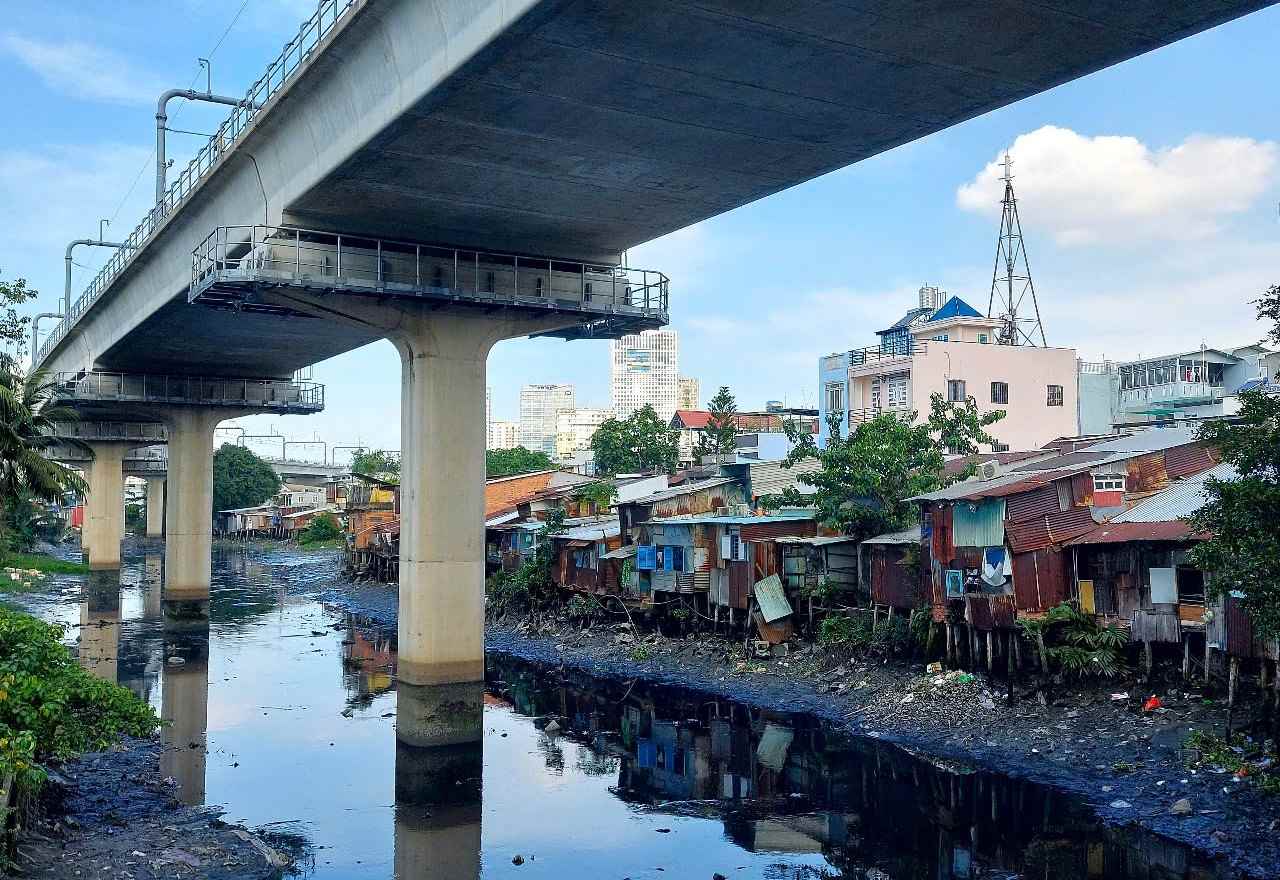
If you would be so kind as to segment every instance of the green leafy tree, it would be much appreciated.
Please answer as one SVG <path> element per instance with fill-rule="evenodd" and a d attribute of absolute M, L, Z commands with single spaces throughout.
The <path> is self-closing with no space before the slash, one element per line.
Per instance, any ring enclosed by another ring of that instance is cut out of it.
<path fill-rule="evenodd" d="M 609 418 L 598 427 L 591 440 L 591 448 L 594 454 L 596 471 L 602 474 L 634 473 L 650 470 L 669 472 L 677 468 L 679 431 L 671 428 L 659 418 L 651 405 L 646 405 L 625 419 Z"/>
<path fill-rule="evenodd" d="M 342 536 L 342 529 L 337 517 L 327 512 L 316 515 L 306 527 L 299 532 L 298 539 L 299 544 L 311 544 L 336 540 Z"/>
<path fill-rule="evenodd" d="M 25 279 L 20 278 L 13 281 L 0 280 L 0 345 L 6 365 L 11 366 L 21 359 L 26 350 L 31 317 L 19 314 L 15 306 L 26 303 L 36 298 L 37 291 L 27 286 Z"/>
<path fill-rule="evenodd" d="M 489 478 L 523 474 L 555 469 L 556 465 L 545 452 L 529 450 L 521 445 L 510 449 L 490 450 L 486 451 L 486 473 Z"/>
<path fill-rule="evenodd" d="M 830 435 L 826 448 L 818 448 L 813 435 L 795 423 L 784 427 L 794 446 L 783 465 L 789 468 L 808 458 L 819 462 L 820 470 L 799 475 L 797 481 L 814 489 L 813 494 L 802 494 L 792 487 L 780 497 L 781 503 L 815 505 L 824 524 L 859 539 L 908 527 L 916 520 L 913 505 L 905 499 L 940 487 L 945 459 L 926 425 L 918 425 L 886 413 L 858 425 L 849 436 L 843 435 L 838 413 L 829 419 Z"/>
<path fill-rule="evenodd" d="M 351 464 L 351 472 L 385 479 L 398 479 L 401 465 L 399 457 L 384 450 L 360 450 L 353 458 Z"/>
<path fill-rule="evenodd" d="M 1210 537 L 1193 548 L 1193 563 L 1209 573 L 1208 586 L 1210 594 L 1218 598 L 1229 592 L 1241 593 L 1243 606 L 1261 640 L 1280 637 L 1280 518 L 1280 398 L 1259 389 L 1240 394 L 1241 409 L 1232 420 L 1205 421 L 1198 432 L 1198 438 L 1221 452 L 1223 461 L 1233 466 L 1239 475 L 1237 480 L 1206 480 L 1206 503 L 1188 520 L 1194 528 Z M 1260 319 L 1273 322 L 1267 338 L 1280 344 L 1280 286 L 1272 286 L 1255 304 Z"/>
<path fill-rule="evenodd" d="M 280 479 L 268 463 L 248 449 L 239 445 L 223 444 L 215 453 L 213 459 L 213 511 L 218 511 L 251 507 L 262 504 L 271 498 L 280 488 Z"/>
<path fill-rule="evenodd" d="M 931 433 L 945 452 L 956 455 L 972 455 L 979 452 L 982 445 L 994 449 L 997 442 L 985 429 L 1006 417 L 1006 410 L 995 410 L 984 413 L 979 412 L 975 398 L 969 395 L 964 402 L 947 402 L 941 393 L 934 392 L 930 398 L 931 411 L 926 423 Z"/>
<path fill-rule="evenodd" d="M 722 386 L 709 403 L 710 417 L 706 428 L 699 437 L 694 451 L 696 456 L 729 454 L 734 452 L 737 432 L 737 414 L 736 399 L 727 386 Z"/>
<path fill-rule="evenodd" d="M 54 396 L 56 383 L 49 381 L 46 373 L 39 371 L 24 376 L 11 361 L 0 364 L 0 501 L 7 505 L 23 497 L 46 502 L 56 501 L 67 490 L 84 492 L 87 486 L 78 475 L 65 466 L 44 457 L 43 451 L 55 442 L 50 435 L 56 422 L 77 420 L 78 416 L 73 410 L 58 404 Z"/>

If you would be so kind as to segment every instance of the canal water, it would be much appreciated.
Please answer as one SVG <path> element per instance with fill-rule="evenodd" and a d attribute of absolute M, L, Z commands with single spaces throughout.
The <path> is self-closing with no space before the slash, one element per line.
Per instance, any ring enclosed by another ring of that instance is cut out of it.
<path fill-rule="evenodd" d="M 119 579 L 52 577 L 42 590 L 13 599 L 41 618 L 63 622 L 84 666 L 137 692 L 166 718 L 164 766 L 184 802 L 222 811 L 225 819 L 268 831 L 300 853 L 297 874 L 318 878 L 715 878 L 845 878 L 958 880 L 976 878 L 1202 880 L 1222 876 L 1183 847 L 1142 832 L 1103 828 L 1079 802 L 1035 785 L 914 756 L 878 741 L 850 736 L 811 719 L 777 714 L 685 692 L 575 676 L 502 657 L 490 657 L 485 701 L 482 771 L 424 804 L 418 775 L 431 763 L 396 741 L 395 629 L 347 612 L 331 601 L 340 587 L 335 557 L 251 548 L 216 552 L 209 632 L 166 634 L 160 612 L 162 557 L 158 547 L 129 546 Z"/>

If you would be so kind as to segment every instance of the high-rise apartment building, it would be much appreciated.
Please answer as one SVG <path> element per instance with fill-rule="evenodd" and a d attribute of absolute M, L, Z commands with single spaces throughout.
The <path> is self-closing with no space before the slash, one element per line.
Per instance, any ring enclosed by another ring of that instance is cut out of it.
<path fill-rule="evenodd" d="M 549 455 L 555 455 L 558 414 L 576 409 L 574 385 L 565 384 L 537 384 L 523 386 L 520 397 L 520 445 L 534 451 L 542 451 Z"/>
<path fill-rule="evenodd" d="M 677 400 L 677 410 L 700 410 L 700 386 L 698 378 L 686 377 L 680 377 L 678 381 Z"/>
<path fill-rule="evenodd" d="M 613 415 L 611 409 L 579 408 L 574 410 L 560 413 L 558 417 L 556 440 L 556 459 L 563 461 L 569 461 L 575 458 L 576 454 L 586 452 L 590 447 L 590 442 L 597 428 Z"/>
<path fill-rule="evenodd" d="M 495 450 L 510 449 L 520 445 L 520 428 L 519 423 L 499 420 L 490 423 L 489 432 L 488 449 Z"/>
<path fill-rule="evenodd" d="M 611 343 L 611 387 L 614 412 L 619 419 L 624 419 L 647 404 L 652 406 L 662 421 L 669 422 L 677 409 L 679 381 L 678 370 L 678 346 L 676 330 L 662 329 L 627 335 Z"/>

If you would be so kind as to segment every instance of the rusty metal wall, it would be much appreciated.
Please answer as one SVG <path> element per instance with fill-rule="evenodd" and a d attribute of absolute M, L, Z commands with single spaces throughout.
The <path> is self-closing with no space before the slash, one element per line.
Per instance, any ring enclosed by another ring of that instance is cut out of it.
<path fill-rule="evenodd" d="M 869 548 L 871 557 L 871 598 L 874 603 L 888 605 L 898 608 L 916 608 L 920 603 L 920 580 L 914 568 L 907 568 L 900 564 L 906 554 L 902 545 L 863 545 Z"/>
<path fill-rule="evenodd" d="M 1052 483 L 1021 494 L 1010 496 L 1006 501 L 1006 519 L 1011 522 L 1019 522 L 1059 512 L 1058 491 Z"/>
<path fill-rule="evenodd" d="M 1070 582 L 1065 554 L 1055 550 L 1046 548 L 1013 555 L 1013 581 L 1016 610 L 1027 612 L 1042 612 L 1066 600 L 1070 593 L 1068 586 Z"/>

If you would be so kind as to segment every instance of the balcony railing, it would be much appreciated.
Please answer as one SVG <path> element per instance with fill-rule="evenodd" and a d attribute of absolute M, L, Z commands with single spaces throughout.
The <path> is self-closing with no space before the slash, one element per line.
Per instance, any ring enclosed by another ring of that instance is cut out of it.
<path fill-rule="evenodd" d="M 158 423 L 128 422 L 107 422 L 91 420 L 68 422 L 58 422 L 54 424 L 52 436 L 61 439 L 94 440 L 147 441 L 154 443 L 167 443 L 167 430 L 165 425 Z"/>
<path fill-rule="evenodd" d="M 1165 384 L 1129 389 L 1120 392 L 1121 405 L 1127 409 L 1139 408 L 1162 404 L 1170 406 L 1208 404 L 1221 400 L 1227 395 L 1227 389 L 1222 385 L 1215 385 L 1204 382 L 1174 382 Z"/>
<path fill-rule="evenodd" d="M 286 285 L 326 290 L 439 299 L 460 303 L 501 304 L 579 311 L 594 316 L 633 318 L 657 325 L 666 323 L 669 298 L 669 279 L 659 271 L 471 251 L 295 228 L 257 225 L 218 227 L 193 251 L 190 301 L 242 305 L 247 292 L 259 286 Z"/>
<path fill-rule="evenodd" d="M 850 367 L 856 367 L 874 365 L 881 362 L 909 358 L 915 353 L 923 353 L 926 349 L 926 343 L 912 340 L 905 345 L 896 346 L 890 349 L 886 350 L 878 346 L 852 350 L 850 354 Z"/>
<path fill-rule="evenodd" d="M 906 420 L 912 416 L 914 411 L 909 408 L 898 408 L 872 407 L 866 408 L 849 410 L 847 414 L 847 420 L 850 427 L 873 420 L 881 415 L 893 415 Z"/>
<path fill-rule="evenodd" d="M 317 0 L 315 11 L 307 18 L 258 80 L 249 87 L 242 105 L 236 107 L 168 188 L 159 203 L 148 213 L 124 242 L 125 247 L 117 249 L 33 356 L 36 364 L 40 363 L 75 323 L 101 296 L 173 211 L 177 209 L 228 153 L 232 151 L 267 105 L 292 79 L 305 62 L 320 49 L 325 40 L 356 6 L 361 5 L 361 0 Z"/>
<path fill-rule="evenodd" d="M 271 410 L 293 413 L 319 412 L 324 406 L 324 387 L 321 383 L 263 379 L 237 379 L 100 372 L 54 374 L 55 393 L 59 400 L 68 403 L 82 402 L 91 403 L 115 401 L 165 404 L 221 406 Z"/>

